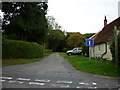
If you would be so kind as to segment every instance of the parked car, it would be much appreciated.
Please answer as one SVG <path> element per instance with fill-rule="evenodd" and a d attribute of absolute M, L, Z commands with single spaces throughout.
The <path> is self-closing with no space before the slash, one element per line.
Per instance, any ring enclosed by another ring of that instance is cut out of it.
<path fill-rule="evenodd" d="M 67 53 L 67 55 L 80 54 L 82 54 L 82 48 L 78 47 L 76 48 L 71 49 L 73 50 L 69 50 L 65 53 Z"/>

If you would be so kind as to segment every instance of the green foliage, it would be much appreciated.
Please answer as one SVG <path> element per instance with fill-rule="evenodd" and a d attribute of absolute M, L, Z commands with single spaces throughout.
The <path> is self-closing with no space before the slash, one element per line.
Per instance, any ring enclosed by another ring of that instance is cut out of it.
<path fill-rule="evenodd" d="M 6 2 L 2 3 L 3 8 L 2 9 L 2 10 L 5 14 L 4 13 L 3 25 L 3 29 L 5 30 L 4 34 L 8 35 L 10 39 L 14 39 L 28 41 L 42 43 L 46 40 L 47 30 L 47 25 L 48 27 L 47 20 L 45 17 L 45 16 L 47 9 L 47 4 L 45 3 L 29 2 Z M 7 22 L 9 21 L 10 23 L 8 24 Z"/>
<path fill-rule="evenodd" d="M 67 41 L 68 46 L 70 46 L 72 48 L 77 47 L 81 47 L 85 45 L 85 36 L 81 35 L 83 34 L 77 33 L 73 33 L 73 35 L 72 33 L 68 39 L 68 43 Z"/>
<path fill-rule="evenodd" d="M 64 33 L 63 31 L 62 33 L 62 27 L 56 22 L 54 17 L 52 16 L 47 16 L 48 29 L 47 38 L 48 38 L 47 41 L 47 47 L 48 49 L 52 49 L 54 51 L 60 51 L 61 53 L 62 49 L 66 46 L 66 37 Z"/>
<path fill-rule="evenodd" d="M 50 49 L 46 49 L 48 50 L 45 50 L 45 53 L 54 52 Z"/>
<path fill-rule="evenodd" d="M 66 48 L 63 48 L 62 52 L 65 52 L 71 49 Z"/>
<path fill-rule="evenodd" d="M 67 32 L 67 38 L 68 38 L 73 34 L 75 33 L 73 32 Z"/>
<path fill-rule="evenodd" d="M 89 56 L 89 47 L 85 45 L 82 47 L 82 52 L 86 55 L 84 56 Z"/>
<path fill-rule="evenodd" d="M 44 53 L 44 49 L 43 46 L 40 45 L 36 43 L 30 42 L 21 41 L 15 40 L 11 40 L 3 39 L 2 48 L 2 58 L 35 58 L 42 57 Z"/>
<path fill-rule="evenodd" d="M 83 35 L 87 38 L 89 38 L 95 34 L 96 33 L 87 33 Z"/>
<path fill-rule="evenodd" d="M 112 38 L 109 43 L 110 43 L 110 47 L 113 59 L 114 64 L 115 62 L 115 42 L 114 38 Z M 120 33 L 118 36 L 118 62 L 120 66 Z"/>
<path fill-rule="evenodd" d="M 60 30 L 52 30 L 49 32 L 48 39 L 48 45 L 49 49 L 52 49 L 54 51 L 60 51 L 64 48 L 65 44 L 65 37 L 64 33 Z"/>
<path fill-rule="evenodd" d="M 61 30 L 62 27 L 56 22 L 54 17 L 52 16 L 47 16 L 46 19 L 47 17 L 48 28 L 54 30 Z"/>

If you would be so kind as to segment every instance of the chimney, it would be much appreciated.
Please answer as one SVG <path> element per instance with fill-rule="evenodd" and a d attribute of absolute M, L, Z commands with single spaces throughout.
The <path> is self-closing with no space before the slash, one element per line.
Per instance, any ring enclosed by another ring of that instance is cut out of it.
<path fill-rule="evenodd" d="M 104 28 L 107 24 L 107 20 L 105 15 L 104 24 Z"/>

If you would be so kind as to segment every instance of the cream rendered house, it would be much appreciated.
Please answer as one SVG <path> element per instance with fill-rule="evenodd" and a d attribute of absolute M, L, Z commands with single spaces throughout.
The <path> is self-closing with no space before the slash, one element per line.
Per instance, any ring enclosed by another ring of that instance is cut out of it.
<path fill-rule="evenodd" d="M 94 44 L 96 45 L 89 47 L 89 53 L 90 57 L 93 57 L 104 58 L 108 60 L 112 60 L 112 54 L 110 50 L 109 40 L 113 38 L 114 34 L 114 27 L 117 26 L 115 27 L 120 28 L 120 17 L 108 24 L 107 25 L 107 20 L 105 16 L 104 24 L 104 28 L 99 32 L 91 37 L 90 38 L 90 39 L 94 39 Z"/>

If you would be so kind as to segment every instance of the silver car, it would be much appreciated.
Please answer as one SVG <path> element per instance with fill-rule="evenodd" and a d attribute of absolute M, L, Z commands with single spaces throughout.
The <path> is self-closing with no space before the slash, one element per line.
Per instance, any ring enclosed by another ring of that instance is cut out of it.
<path fill-rule="evenodd" d="M 82 52 L 82 48 L 78 47 L 79 48 L 73 48 L 72 50 L 68 50 L 66 53 L 69 55 L 77 54 L 81 54 Z"/>

